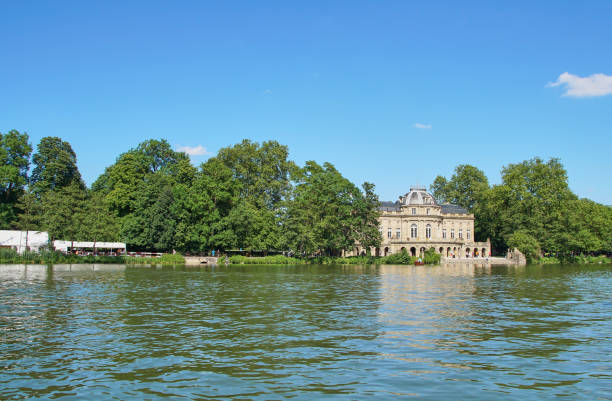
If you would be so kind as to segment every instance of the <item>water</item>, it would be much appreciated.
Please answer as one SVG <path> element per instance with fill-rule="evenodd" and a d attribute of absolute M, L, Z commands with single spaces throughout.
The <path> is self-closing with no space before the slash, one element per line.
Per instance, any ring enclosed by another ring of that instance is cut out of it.
<path fill-rule="evenodd" d="M 560 397 L 589 400 L 612 399 L 612 268 L 608 266 L 480 267 L 455 265 L 432 267 L 385 266 L 378 267 L 284 266 L 256 266 L 189 268 L 133 268 L 121 266 L 0 266 L 0 399 L 61 399 L 65 400 L 136 399 L 377 399 L 551 399 Z"/>

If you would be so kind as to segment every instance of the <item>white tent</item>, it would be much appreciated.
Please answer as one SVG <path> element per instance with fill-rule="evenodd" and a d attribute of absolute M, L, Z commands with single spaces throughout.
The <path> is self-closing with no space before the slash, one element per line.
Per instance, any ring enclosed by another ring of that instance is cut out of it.
<path fill-rule="evenodd" d="M 109 251 L 124 254 L 126 251 L 126 244 L 119 242 L 103 242 L 83 241 L 76 241 L 54 240 L 53 245 L 56 250 L 64 252 L 73 251 L 82 251 L 89 250 L 93 251 L 94 247 L 98 251 Z"/>
<path fill-rule="evenodd" d="M 0 230 L 0 248 L 8 248 L 16 250 L 18 253 L 22 253 L 28 249 L 32 251 L 37 251 L 48 244 L 48 233 L 39 231 L 27 231 L 5 230 Z"/>

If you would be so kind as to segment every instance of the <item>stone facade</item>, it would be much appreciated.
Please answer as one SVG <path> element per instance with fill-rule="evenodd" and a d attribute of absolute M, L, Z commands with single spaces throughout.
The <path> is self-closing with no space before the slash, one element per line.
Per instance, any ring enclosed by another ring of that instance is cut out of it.
<path fill-rule="evenodd" d="M 432 195 L 426 192 L 426 188 L 414 187 L 406 194 L 400 197 L 398 202 L 381 202 L 380 232 L 383 240 L 380 248 L 370 250 L 372 255 L 383 256 L 399 252 L 404 249 L 413 256 L 420 256 L 428 249 L 432 247 L 445 258 L 461 259 L 485 258 L 490 256 L 490 241 L 484 242 L 474 242 L 474 215 L 469 213 L 463 208 L 455 205 L 445 204 L 438 204 Z M 364 248 L 358 247 L 351 252 L 346 255 L 358 255 L 366 253 Z"/>

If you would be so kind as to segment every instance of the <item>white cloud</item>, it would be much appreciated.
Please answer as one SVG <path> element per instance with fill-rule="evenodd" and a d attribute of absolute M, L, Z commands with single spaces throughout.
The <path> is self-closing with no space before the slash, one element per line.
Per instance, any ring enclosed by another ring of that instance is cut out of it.
<path fill-rule="evenodd" d="M 190 156 L 196 156 L 209 155 L 211 154 L 206 148 L 201 145 L 199 145 L 194 147 L 186 146 L 178 146 L 177 149 L 179 152 L 183 152 L 189 155 Z"/>
<path fill-rule="evenodd" d="M 432 125 L 430 124 L 415 123 L 413 126 L 416 128 L 421 129 L 427 129 L 427 130 L 432 128 Z"/>
<path fill-rule="evenodd" d="M 612 94 L 612 76 L 606 75 L 602 73 L 592 75 L 585 77 L 581 77 L 565 72 L 558 77 L 557 81 L 548 83 L 546 87 L 555 87 L 565 85 L 566 92 L 562 96 L 579 97 L 589 97 L 602 96 Z"/>

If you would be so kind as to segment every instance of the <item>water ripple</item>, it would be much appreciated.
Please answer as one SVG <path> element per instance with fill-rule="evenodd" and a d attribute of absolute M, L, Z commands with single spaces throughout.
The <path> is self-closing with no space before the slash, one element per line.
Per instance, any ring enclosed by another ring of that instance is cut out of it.
<path fill-rule="evenodd" d="M 396 399 L 546 399 L 564 396 L 574 399 L 611 399 L 612 310 L 609 295 L 612 291 L 612 271 L 607 267 L 561 266 L 498 268 L 454 265 L 434 267 L 277 266 L 182 268 L 126 268 L 122 266 L 36 266 L 0 265 L 0 399 L 262 399 L 363 398 Z"/>

